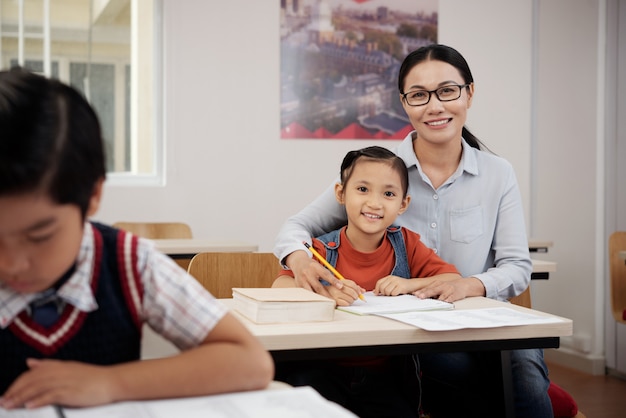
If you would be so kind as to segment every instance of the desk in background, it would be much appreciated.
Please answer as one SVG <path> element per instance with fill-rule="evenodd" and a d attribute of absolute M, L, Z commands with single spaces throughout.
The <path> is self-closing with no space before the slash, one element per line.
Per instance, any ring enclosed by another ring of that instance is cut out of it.
<path fill-rule="evenodd" d="M 352 356 L 385 355 L 398 355 L 425 352 L 492 351 L 500 353 L 502 370 L 503 404 L 506 412 L 503 416 L 511 417 L 514 415 L 509 350 L 533 348 L 559 348 L 560 337 L 572 335 L 572 321 L 564 318 L 557 323 L 522 326 L 478 329 L 465 329 L 450 331 L 428 331 L 386 318 L 371 315 L 361 316 L 336 310 L 334 320 L 329 322 L 315 322 L 272 324 L 257 324 L 240 315 L 235 310 L 234 313 L 271 353 L 276 361 L 284 361 L 333 358 Z M 529 312 L 526 308 L 481 297 L 473 297 L 455 302 L 455 309 L 473 309 L 505 306 L 509 308 Z M 233 299 L 219 299 L 228 307 L 233 308 Z M 535 315 L 555 316 L 530 309 Z"/>
<path fill-rule="evenodd" d="M 161 252 L 168 255 L 173 259 L 182 267 L 186 270 L 191 259 L 196 254 L 202 252 L 254 252 L 258 251 L 258 246 L 256 245 L 239 241 L 220 241 L 204 239 L 194 239 L 154 239 L 155 247 Z"/>
<path fill-rule="evenodd" d="M 545 280 L 549 279 L 549 274 L 552 272 L 556 272 L 557 263 L 555 262 L 540 260 L 532 259 L 532 267 L 531 280 Z"/>
<path fill-rule="evenodd" d="M 549 272 L 556 272 L 556 263 L 554 262 L 533 259 L 533 269 L 531 275 L 531 280 L 545 280 L 549 279 Z M 554 246 L 552 241 L 533 239 L 529 239 L 528 244 L 530 253 L 548 253 L 548 248 Z"/>
<path fill-rule="evenodd" d="M 619 254 L 619 258 L 625 260 L 625 264 L 626 262 L 626 250 L 622 251 L 620 251 Z"/>
<path fill-rule="evenodd" d="M 553 246 L 553 242 L 552 241 L 533 239 L 529 239 L 528 246 L 529 244 L 529 251 L 532 253 L 546 253 L 548 252 L 548 248 Z"/>

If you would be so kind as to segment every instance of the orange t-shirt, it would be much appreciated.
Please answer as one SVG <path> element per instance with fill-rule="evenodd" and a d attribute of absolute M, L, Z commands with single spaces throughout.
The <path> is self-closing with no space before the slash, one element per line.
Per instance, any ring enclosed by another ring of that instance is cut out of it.
<path fill-rule="evenodd" d="M 395 254 L 390 240 L 385 237 L 382 243 L 375 251 L 367 253 L 359 252 L 353 248 L 345 233 L 347 227 L 342 227 L 340 234 L 340 241 L 339 252 L 335 268 L 346 278 L 353 281 L 363 288 L 369 291 L 373 290 L 378 280 L 391 274 L 395 265 Z M 432 276 L 445 273 L 458 273 L 455 266 L 442 260 L 436 253 L 421 242 L 419 234 L 401 227 L 404 238 L 411 278 Z M 313 246 L 322 256 L 326 258 L 326 247 L 317 239 L 313 239 Z M 284 269 L 279 275 L 288 275 L 293 277 L 293 272 Z"/>
<path fill-rule="evenodd" d="M 340 232 L 340 241 L 339 252 L 335 268 L 347 279 L 352 280 L 360 286 L 369 291 L 373 290 L 378 280 L 391 274 L 395 265 L 395 253 L 389 239 L 385 236 L 381 245 L 374 252 L 364 253 L 358 251 L 353 248 L 345 233 L 347 227 L 343 227 Z M 436 253 L 421 242 L 419 234 L 401 227 L 404 238 L 411 278 L 428 277 L 445 273 L 459 273 L 455 266 L 442 260 Z M 343 366 L 354 366 L 374 368 L 386 368 L 389 356 L 361 356 L 333 360 L 337 364 Z M 326 259 L 326 247 L 317 239 L 313 239 L 313 247 Z M 293 277 L 293 272 L 289 270 L 282 270 L 279 275 L 288 275 Z"/>

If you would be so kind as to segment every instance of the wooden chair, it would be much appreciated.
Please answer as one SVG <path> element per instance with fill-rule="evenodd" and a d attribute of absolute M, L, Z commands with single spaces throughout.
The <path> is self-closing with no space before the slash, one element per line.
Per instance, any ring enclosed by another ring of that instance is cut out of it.
<path fill-rule="evenodd" d="M 511 303 L 528 308 L 531 308 L 531 299 L 530 288 L 529 286 L 526 290 L 519 295 L 508 300 L 511 302 Z"/>
<path fill-rule="evenodd" d="M 188 273 L 194 277 L 212 294 L 217 298 L 232 298 L 232 287 L 271 287 L 281 268 L 277 258 L 271 253 L 239 253 L 217 252 L 206 252 L 197 254 L 192 259 L 188 268 Z"/>
<path fill-rule="evenodd" d="M 613 315 L 616 321 L 620 323 L 626 324 L 626 267 L 625 260 L 619 257 L 619 251 L 626 251 L 626 231 L 615 231 L 609 238 L 609 256 L 611 305 Z"/>
<path fill-rule="evenodd" d="M 188 224 L 180 222 L 117 222 L 112 225 L 116 228 L 125 230 L 143 238 L 154 239 L 188 239 L 192 238 L 192 232 L 190 227 Z"/>

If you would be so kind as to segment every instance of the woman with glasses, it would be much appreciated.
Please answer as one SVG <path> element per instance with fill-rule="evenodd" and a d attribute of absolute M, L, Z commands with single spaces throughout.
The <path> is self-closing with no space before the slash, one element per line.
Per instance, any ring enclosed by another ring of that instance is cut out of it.
<path fill-rule="evenodd" d="M 520 294 L 528 287 L 532 270 L 520 193 L 513 167 L 507 161 L 485 150 L 483 144 L 464 126 L 474 95 L 474 82 L 469 66 L 461 54 L 451 47 L 436 44 L 423 47 L 409 54 L 402 63 L 398 77 L 399 98 L 414 129 L 393 152 L 404 160 L 409 171 L 409 193 L 413 201 L 407 211 L 398 217 L 396 223 L 419 233 L 423 242 L 438 253 L 441 258 L 457 267 L 463 278 L 449 281 L 424 281 L 424 287 L 415 293 L 419 298 L 433 297 L 451 302 L 473 296 L 483 296 L 503 301 Z M 419 354 L 419 359 L 423 380 L 423 400 L 428 410 L 441 413 L 435 416 L 494 416 L 491 410 L 501 397 L 501 385 L 495 373 L 488 373 L 494 359 L 483 352 Z M 328 296 L 321 279 L 340 289 L 344 285 L 318 263 L 310 259 L 301 242 L 335 229 L 346 223 L 346 214 L 335 200 L 332 184 L 323 194 L 301 211 L 287 220 L 276 239 L 275 253 L 283 263 L 293 271 L 297 285 Z M 541 349 L 511 351 L 511 363 L 513 376 L 515 413 L 517 417 L 552 417 L 552 407 L 547 391 L 549 383 Z M 351 295 L 358 294 L 358 289 L 346 289 Z"/>

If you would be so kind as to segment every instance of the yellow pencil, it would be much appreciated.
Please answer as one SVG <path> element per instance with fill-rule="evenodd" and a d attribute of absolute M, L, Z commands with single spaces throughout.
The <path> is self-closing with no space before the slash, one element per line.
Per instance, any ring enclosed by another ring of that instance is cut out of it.
<path fill-rule="evenodd" d="M 310 245 L 307 242 L 303 241 L 303 243 L 308 250 L 328 269 L 340 280 L 346 280 L 335 268 Z M 366 301 L 364 295 L 359 293 L 359 300 Z"/>

